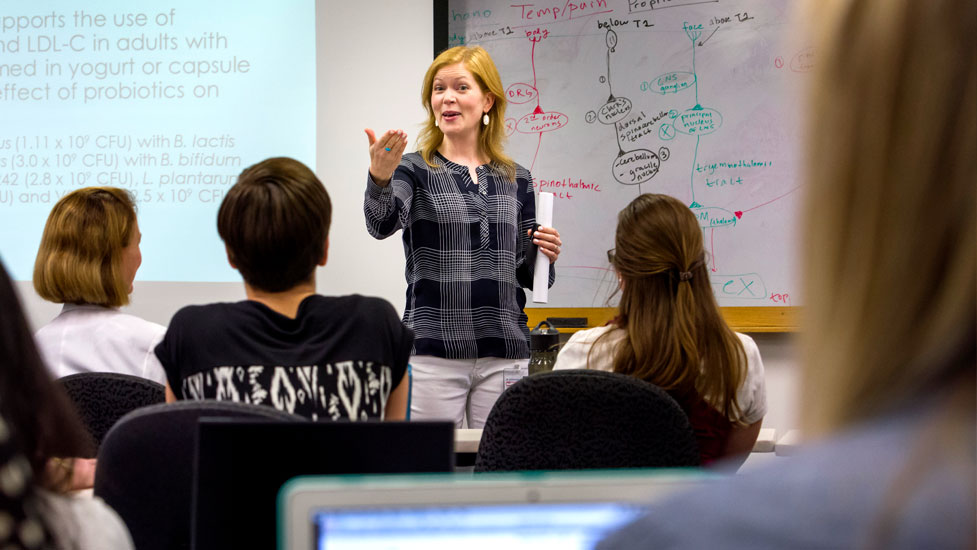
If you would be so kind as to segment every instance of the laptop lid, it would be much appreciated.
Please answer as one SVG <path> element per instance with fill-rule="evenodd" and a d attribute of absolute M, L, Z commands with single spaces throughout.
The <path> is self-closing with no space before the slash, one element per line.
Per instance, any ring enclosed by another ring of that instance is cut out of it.
<path fill-rule="evenodd" d="M 279 548 L 309 550 L 433 549 L 484 548 L 511 550 L 550 548 L 591 549 L 605 534 L 640 515 L 649 501 L 710 481 L 717 476 L 697 470 L 642 470 L 532 472 L 509 474 L 468 474 L 389 476 L 302 477 L 286 483 L 279 495 Z"/>
<path fill-rule="evenodd" d="M 451 472 L 454 466 L 453 436 L 455 427 L 449 422 L 289 422 L 216 418 L 204 418 L 199 421 L 193 486 L 192 547 L 198 550 L 236 548 L 273 548 L 276 540 L 276 499 L 279 489 L 288 479 L 301 475 L 436 472 Z"/>

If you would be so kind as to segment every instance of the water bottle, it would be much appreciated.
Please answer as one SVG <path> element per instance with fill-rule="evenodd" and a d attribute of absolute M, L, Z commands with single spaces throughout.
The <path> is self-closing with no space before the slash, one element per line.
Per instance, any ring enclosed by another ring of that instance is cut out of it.
<path fill-rule="evenodd" d="M 535 328 L 530 331 L 530 345 L 531 355 L 528 368 L 529 375 L 552 370 L 555 364 L 560 344 L 560 334 L 558 330 L 552 327 L 548 322 L 544 320 L 539 323 Z"/>

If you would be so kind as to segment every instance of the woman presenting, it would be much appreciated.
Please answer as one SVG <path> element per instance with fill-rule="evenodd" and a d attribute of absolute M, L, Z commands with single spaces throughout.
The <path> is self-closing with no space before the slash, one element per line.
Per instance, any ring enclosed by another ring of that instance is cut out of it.
<path fill-rule="evenodd" d="M 537 249 L 555 263 L 562 244 L 557 230 L 536 225 L 533 183 L 529 171 L 511 160 L 503 151 L 506 100 L 498 72 L 489 54 L 480 47 L 449 48 L 435 59 L 424 77 L 422 101 L 429 117 L 418 139 L 418 151 L 404 155 L 408 137 L 402 130 L 388 131 L 379 138 L 367 128 L 371 161 L 364 206 L 368 232 L 380 240 L 402 229 L 406 260 L 407 294 L 404 321 L 416 334 L 411 360 L 414 378 L 411 405 L 412 419 L 450 419 L 460 428 L 466 414 L 470 428 L 480 428 L 504 387 L 504 370 L 527 365 L 529 355 L 527 318 L 523 310 L 526 301 L 523 288 L 532 288 Z M 551 286 L 556 276 L 551 264 L 548 281 Z"/>

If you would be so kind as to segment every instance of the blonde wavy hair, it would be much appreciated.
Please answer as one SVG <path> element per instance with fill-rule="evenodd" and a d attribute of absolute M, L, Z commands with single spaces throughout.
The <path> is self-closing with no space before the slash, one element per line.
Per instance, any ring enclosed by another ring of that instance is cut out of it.
<path fill-rule="evenodd" d="M 621 279 L 619 313 L 614 325 L 627 332 L 614 349 L 613 371 L 641 378 L 666 390 L 696 393 L 738 426 L 740 413 L 736 392 L 746 378 L 747 360 L 741 341 L 723 319 L 709 281 L 701 229 L 694 215 L 688 207 L 671 196 L 659 194 L 642 194 L 619 213 L 614 248 L 610 261 Z M 591 348 L 588 362 L 604 337 L 610 337 L 612 330 L 603 334 Z"/>
<path fill-rule="evenodd" d="M 135 201 L 128 191 L 113 187 L 90 187 L 76 190 L 66 195 L 55 204 L 47 220 L 35 262 L 33 277 L 34 288 L 43 299 L 57 303 L 88 304 L 117 307 L 129 304 L 129 284 L 124 279 L 122 264 L 123 250 L 132 239 L 136 222 Z"/>
<path fill-rule="evenodd" d="M 461 63 L 471 72 L 483 93 L 494 96 L 494 104 L 488 112 L 490 123 L 486 126 L 481 126 L 478 141 L 479 148 L 489 159 L 503 170 L 512 181 L 515 177 L 515 162 L 504 153 L 503 143 L 506 139 L 505 128 L 505 113 L 507 104 L 501 79 L 491 56 L 481 46 L 458 46 L 446 50 L 437 56 L 428 69 L 424 79 L 421 95 L 422 103 L 428 114 L 427 120 L 418 136 L 418 149 L 427 164 L 436 168 L 435 155 L 445 136 L 435 124 L 436 120 L 431 103 L 434 78 L 442 68 Z"/>
<path fill-rule="evenodd" d="M 874 1 L 824 0 L 808 5 L 818 24 L 816 72 L 811 90 L 805 260 L 806 328 L 803 335 L 803 407 L 807 432 L 813 435 L 829 432 L 911 403 L 926 392 L 964 376 L 974 379 L 977 330 L 977 160 L 977 4 L 972 0 L 878 0 Z M 973 421 L 974 388 L 970 381 L 968 416 Z"/>

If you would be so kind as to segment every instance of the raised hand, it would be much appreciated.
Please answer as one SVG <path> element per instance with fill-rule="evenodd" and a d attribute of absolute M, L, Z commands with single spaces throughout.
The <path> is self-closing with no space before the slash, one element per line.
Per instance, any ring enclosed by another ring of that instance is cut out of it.
<path fill-rule="evenodd" d="M 393 174 L 399 164 L 407 145 L 407 134 L 402 130 L 388 130 L 377 140 L 373 129 L 364 129 L 369 141 L 370 167 L 370 174 L 376 184 L 384 187 L 390 183 Z"/>

